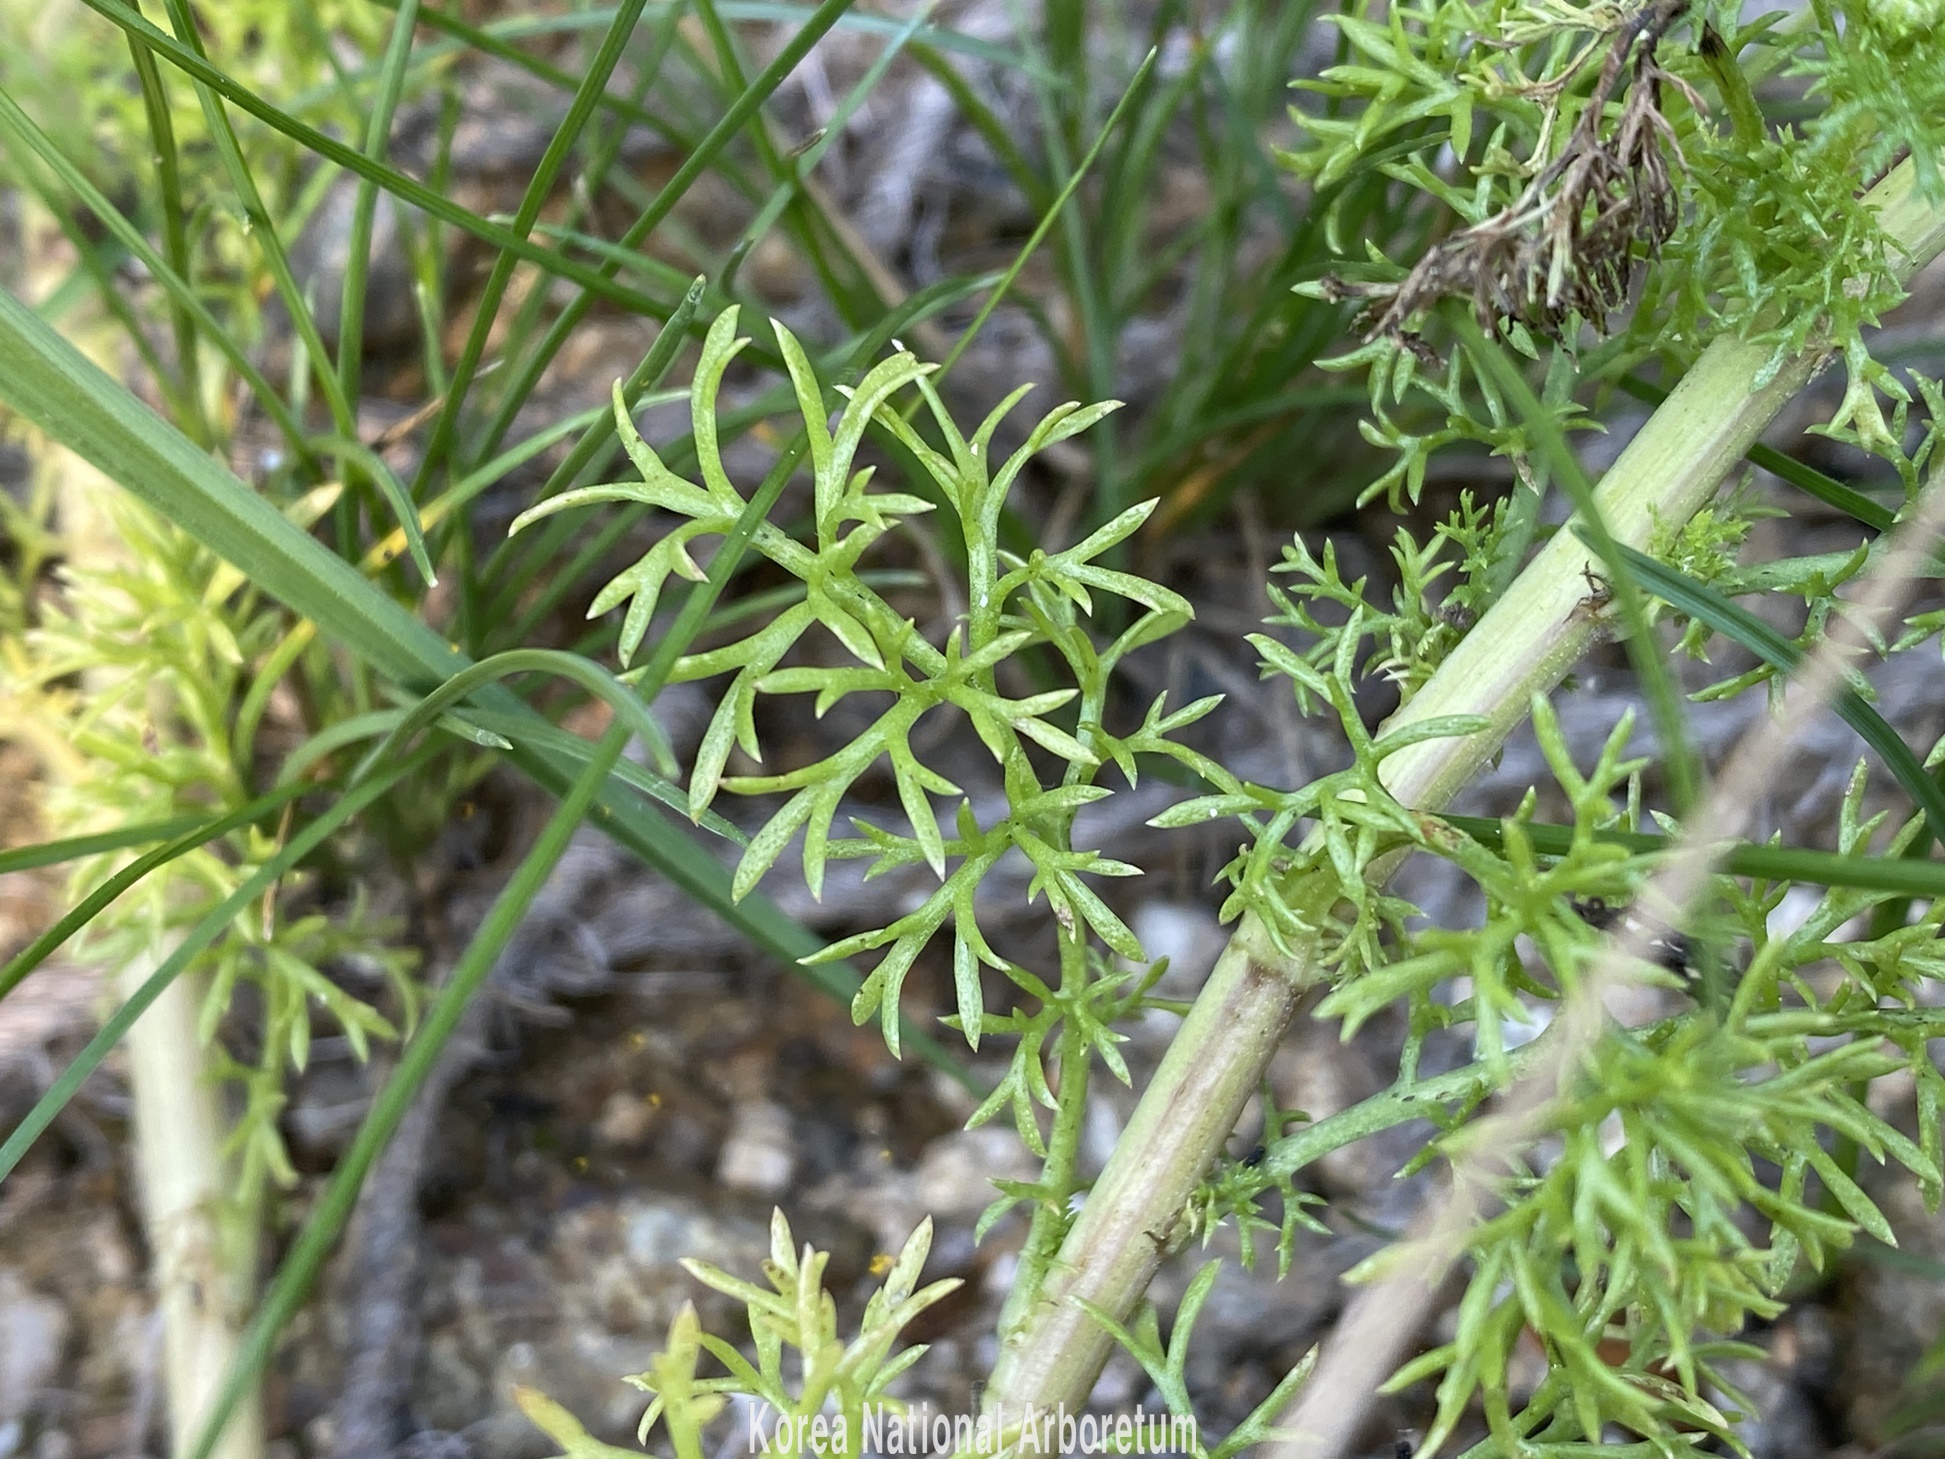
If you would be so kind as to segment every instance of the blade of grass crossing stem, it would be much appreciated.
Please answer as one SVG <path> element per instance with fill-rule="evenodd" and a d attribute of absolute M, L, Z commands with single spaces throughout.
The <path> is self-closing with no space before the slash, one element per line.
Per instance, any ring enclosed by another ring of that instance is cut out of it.
<path fill-rule="evenodd" d="M 588 742 L 580 736 L 530 714 L 519 715 L 469 708 L 468 719 L 479 729 L 499 735 L 506 747 L 533 751 L 561 762 L 568 771 L 575 771 L 586 761 Z M 690 819 L 687 789 L 625 759 L 616 766 L 610 778 L 620 786 L 626 786 L 685 819 Z M 740 848 L 747 845 L 749 837 L 733 824 L 713 812 L 694 823 Z M 693 856 L 698 850 L 694 845 L 683 838 L 686 851 Z M 448 726 L 444 716 L 436 721 L 442 729 Z"/>
<path fill-rule="evenodd" d="M 810 181 L 811 165 L 779 149 L 769 121 L 761 109 L 753 115 L 748 133 L 762 170 L 780 190 L 759 209 L 757 227 L 764 231 L 779 216 L 811 266 L 834 309 L 847 327 L 856 328 L 881 315 L 900 291 L 895 280 L 881 280 L 860 255 L 856 234 L 826 209 L 822 192 Z M 739 92 L 748 84 L 738 48 L 714 0 L 694 0 L 694 12 L 710 42 L 721 79 L 725 87 Z M 749 233 L 733 247 L 719 273 L 723 289 L 730 290 L 732 279 L 759 234 Z M 823 142 L 842 125 L 843 107 L 825 120 Z"/>
<path fill-rule="evenodd" d="M 1812 885 L 1880 891 L 1897 896 L 1945 897 L 1945 864 L 1899 857 L 1850 856 L 1809 849 L 1740 843 L 1725 853 L 1721 866 L 1726 873 L 1775 882 L 1788 881 Z M 1573 827 L 1522 822 L 1520 828 L 1538 855 L 1560 857 L 1572 853 Z M 1504 848 L 1504 824 L 1499 819 L 1445 814 L 1439 818 L 1492 850 Z M 1592 833 L 1596 841 L 1624 847 L 1637 854 L 1655 854 L 1672 848 L 1668 837 L 1601 828 Z"/>
<path fill-rule="evenodd" d="M 360 179 L 356 192 L 341 297 L 338 342 L 338 368 L 343 394 L 354 403 L 360 394 L 364 315 L 378 188 L 372 180 Z M 380 69 L 364 140 L 364 153 L 376 161 L 386 156 L 392 121 L 407 73 L 420 0 L 401 0 Z"/>
<path fill-rule="evenodd" d="M 1868 496 L 1771 447 L 1758 443 L 1745 454 L 1749 461 L 1821 501 L 1882 532 L 1890 531 L 1896 514 Z M 1655 407 L 1667 398 L 1667 391 L 1631 373 L 1622 376 L 1617 383 L 1620 389 L 1635 399 Z"/>
<path fill-rule="evenodd" d="M 420 695 L 470 664 L 438 634 L 279 512 L 93 364 L 4 288 L 0 290 L 0 401 L 79 455 L 238 569 L 362 664 Z M 603 794 L 599 824 L 619 843 L 816 987 L 831 988 L 843 979 L 853 992 L 863 979 L 854 969 L 833 964 L 807 969 L 799 961 L 823 948 L 825 942 L 756 893 L 739 904 L 730 895 L 730 873 L 627 786 L 611 782 Z M 569 788 L 580 767 L 554 748 L 516 743 L 508 757 L 557 796 Z M 555 726 L 504 687 L 487 687 L 474 696 L 479 709 L 513 715 L 515 722 L 551 732 Z M 917 1031 L 905 1035 L 908 1046 L 962 1084 L 975 1085 L 962 1064 L 936 1041 Z"/>
<path fill-rule="evenodd" d="M 568 679 L 611 706 L 617 722 L 641 739 L 665 777 L 680 774 L 671 746 L 641 699 L 594 661 L 557 650 L 529 648 L 505 651 L 467 667 L 426 696 L 371 750 L 349 778 L 353 785 L 398 753 L 407 740 L 452 705 L 461 702 L 481 686 L 517 674 L 537 672 Z"/>
<path fill-rule="evenodd" d="M 1066 205 L 1114 132 L 1153 69 L 1157 54 L 1152 48 L 1143 60 L 1079 165 L 1071 174 L 971 323 L 935 373 L 934 383 L 945 376 L 977 336 L 1057 220 L 1066 211 Z"/>
<path fill-rule="evenodd" d="M 183 818 L 25 848 L 0 857 L 0 874 L 59 863 L 168 837 L 165 842 L 112 875 L 0 969 L 0 999 L 4 997 L 51 954 L 99 912 L 153 870 L 229 832 L 260 821 L 311 788 L 299 785 L 278 789 L 225 816 L 214 819 Z"/>
<path fill-rule="evenodd" d="M 239 1398 L 256 1380 L 268 1362 L 277 1337 L 299 1306 L 352 1210 L 369 1169 L 389 1141 L 456 1028 L 465 1009 L 485 981 L 567 847 L 631 736 L 626 724 L 618 722 L 610 728 L 497 899 L 403 1053 L 259 1305 L 189 1459 L 207 1459 Z"/>
<path fill-rule="evenodd" d="M 1801 650 L 1760 619 L 1699 582 L 1631 548 L 1617 547 L 1628 568 L 1650 591 L 1684 613 L 1738 643 L 1781 672 L 1792 673 L 1803 658 Z M 1945 842 L 1945 795 L 1895 729 L 1853 688 L 1844 684 L 1832 695 L 1832 709 L 1864 739 L 1924 813 L 1933 837 Z"/>
<path fill-rule="evenodd" d="M 10 1174 L 23 1155 L 139 1017 L 184 968 L 323 840 L 432 758 L 423 750 L 349 793 L 292 838 L 222 902 L 196 922 L 180 944 L 139 989 L 106 1022 L 0 1147 L 0 1182 Z"/>
<path fill-rule="evenodd" d="M 0 875 L 43 868 L 101 853 L 142 845 L 150 845 L 177 837 L 207 824 L 209 818 L 200 816 L 180 816 L 161 821 L 141 823 L 111 831 L 35 844 L 0 853 Z"/>
<path fill-rule="evenodd" d="M 1593 487 L 1553 412 L 1544 407 L 1497 341 L 1489 340 L 1463 305 L 1444 310 L 1481 377 L 1490 383 L 1527 425 L 1532 446 L 1568 494 L 1585 526 L 1583 539 L 1607 567 L 1614 601 L 1620 611 L 1630 656 L 1662 743 L 1671 799 L 1678 816 L 1686 816 L 1697 803 L 1700 781 L 1698 763 L 1689 742 L 1679 696 L 1649 629 L 1645 605 L 1628 565 L 1600 513 Z"/>
<path fill-rule="evenodd" d="M 594 111 L 647 0 L 622 0 L 573 96 L 568 111 L 552 135 L 510 223 L 510 231 L 522 239 L 528 237 L 560 171 Z M 456 440 L 457 426 L 518 259 L 503 249 L 495 258 L 475 308 L 473 323 L 453 369 L 442 408 L 413 482 L 413 498 L 418 499 Z M 496 439 L 482 454 L 490 454 L 497 445 Z"/>
<path fill-rule="evenodd" d="M 749 83 L 618 241 L 621 248 L 637 250 L 789 74 L 848 9 L 853 0 L 824 0 L 771 62 Z M 547 367 L 595 302 L 596 292 L 583 285 L 583 291 L 563 309 L 534 351 L 522 365 L 484 439 L 481 453 L 491 453 L 511 427 L 513 418 Z M 619 269 L 614 263 L 604 263 L 595 271 L 605 287 Z"/>
<path fill-rule="evenodd" d="M 37 157 L 124 247 L 139 260 L 168 295 L 172 306 L 181 309 L 215 344 L 275 424 L 293 453 L 308 466 L 316 463 L 304 431 L 283 400 L 205 306 L 187 281 L 187 271 L 179 271 L 150 245 L 146 237 L 58 149 L 53 142 L 4 90 L 0 90 L 0 136 L 12 152 Z"/>
<path fill-rule="evenodd" d="M 796 922 L 758 891 L 737 902 L 731 895 L 731 873 L 713 857 L 697 854 L 693 845 L 666 834 L 667 826 L 644 814 L 644 808 L 610 778 L 591 821 L 700 905 L 716 912 L 754 943 L 789 966 L 793 974 L 849 1008 L 864 980 L 857 970 L 844 963 L 807 964 L 804 960 L 823 950 L 826 943 Z M 991 1093 L 956 1056 L 914 1020 L 900 1014 L 901 1044 L 981 1100 Z M 508 756 L 542 785 L 560 794 L 569 781 L 564 755 L 543 756 L 518 743 Z"/>

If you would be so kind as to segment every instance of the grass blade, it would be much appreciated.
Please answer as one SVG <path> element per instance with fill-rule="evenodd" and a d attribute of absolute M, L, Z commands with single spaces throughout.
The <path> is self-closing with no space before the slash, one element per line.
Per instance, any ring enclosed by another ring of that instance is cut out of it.
<path fill-rule="evenodd" d="M 338 369 L 342 392 L 349 401 L 358 400 L 362 362 L 364 315 L 378 187 L 371 179 L 361 179 L 356 192 L 340 304 Z M 393 119 L 409 65 L 419 0 L 401 0 L 383 60 L 364 140 L 364 153 L 376 161 L 384 159 Z"/>
<path fill-rule="evenodd" d="M 1760 619 L 1703 584 L 1624 545 L 1618 549 L 1630 569 L 1650 591 L 1683 612 L 1748 649 L 1780 672 L 1792 673 L 1803 658 L 1800 649 Z M 1924 812 L 1933 836 L 1945 842 L 1945 795 L 1895 729 L 1853 688 L 1843 685 L 1834 694 L 1831 707 L 1866 742 Z"/>
<path fill-rule="evenodd" d="M 1720 866 L 1729 874 L 1766 880 L 1880 891 L 1898 896 L 1945 897 L 1945 864 L 1899 857 L 1850 856 L 1810 849 L 1742 843 L 1726 852 Z M 1574 828 L 1525 822 L 1520 827 L 1536 852 L 1547 857 L 1571 854 Z M 1442 814 L 1439 818 L 1484 845 L 1498 850 L 1504 845 L 1503 822 L 1495 818 Z M 1671 848 L 1672 842 L 1665 836 L 1601 828 L 1592 833 L 1596 841 L 1621 846 L 1637 854 L 1652 854 Z"/>
<path fill-rule="evenodd" d="M 105 852 L 169 840 L 207 825 L 207 817 L 183 816 L 120 828 L 116 830 L 31 845 L 0 853 L 0 875 L 37 869 Z"/>
<path fill-rule="evenodd" d="M 554 132 L 525 189 L 509 227 L 518 238 L 528 238 L 559 173 L 593 113 L 647 0 L 623 0 L 576 90 L 565 116 Z M 504 248 L 495 258 L 474 310 L 473 322 L 451 374 L 444 402 L 415 478 L 412 495 L 418 498 L 456 440 L 457 426 L 518 259 Z"/>
<path fill-rule="evenodd" d="M 598 664 L 573 654 L 547 649 L 515 649 L 491 656 L 459 672 L 421 700 L 370 753 L 350 777 L 353 785 L 394 756 L 409 738 L 451 706 L 469 697 L 477 688 L 515 674 L 538 672 L 568 679 L 611 705 L 617 719 L 653 753 L 663 776 L 680 774 L 669 741 L 642 701 Z"/>
<path fill-rule="evenodd" d="M 975 317 L 936 372 L 934 383 L 945 376 L 977 336 L 1048 233 L 1066 210 L 1067 204 L 1138 95 L 1153 68 L 1157 54 L 1153 49 L 1145 57 L 1087 152 L 1072 172 Z"/>
<path fill-rule="evenodd" d="M 853 0 L 824 0 L 766 67 L 755 77 L 677 169 L 617 243 L 622 249 L 637 250 L 799 63 L 843 15 Z M 599 293 L 574 274 L 574 281 L 583 284 L 583 293 L 565 307 L 507 389 L 505 402 L 486 432 L 482 452 L 492 452 L 510 428 L 519 404 L 531 393 L 545 369 L 593 305 Z M 610 288 L 617 265 L 605 262 L 595 274 L 603 288 Z M 667 311 L 658 309 L 656 317 L 666 317 Z"/>
<path fill-rule="evenodd" d="M 197 93 L 217 153 L 248 219 L 247 236 L 256 242 L 286 311 L 297 332 L 339 435 L 356 435 L 356 414 L 335 373 L 304 291 L 299 286 L 275 223 L 262 197 L 219 94 L 206 83 L 197 82 Z M 169 17 L 182 45 L 201 54 L 200 34 L 187 0 L 166 0 Z"/>
<path fill-rule="evenodd" d="M 181 272 L 151 246 L 144 235 L 55 146 L 53 142 L 4 90 L 0 90 L 0 136 L 15 153 L 38 158 L 126 249 L 139 259 L 168 295 L 173 308 L 179 309 L 215 344 L 274 423 L 295 455 L 309 466 L 316 462 L 303 430 L 283 400 L 209 311 Z M 131 337 L 142 338 L 139 328 Z"/>
<path fill-rule="evenodd" d="M 153 53 L 132 34 L 126 38 L 144 102 L 163 220 L 163 243 L 171 270 L 184 279 L 190 275 L 191 265 L 180 161 L 168 99 Z M 171 322 L 177 349 L 177 377 L 189 414 L 186 429 L 197 442 L 207 445 L 211 437 L 198 386 L 200 376 L 195 319 L 178 296 L 170 295 Z"/>
<path fill-rule="evenodd" d="M 616 285 L 612 277 L 525 238 L 462 207 L 443 194 L 307 124 L 266 101 L 198 53 L 182 45 L 119 0 L 83 0 L 89 7 L 125 30 L 137 34 L 156 54 L 227 100 L 317 156 L 363 178 L 368 179 L 413 208 L 574 283 L 600 299 L 658 319 L 666 317 L 670 306 L 645 294 Z"/>
<path fill-rule="evenodd" d="M 35 846 L 0 855 L 0 874 L 48 865 L 168 837 L 164 843 L 112 875 L 0 969 L 0 999 L 4 997 L 53 952 L 119 896 L 153 870 L 229 832 L 260 821 L 313 787 L 294 785 L 277 789 L 216 820 L 181 818 Z"/>

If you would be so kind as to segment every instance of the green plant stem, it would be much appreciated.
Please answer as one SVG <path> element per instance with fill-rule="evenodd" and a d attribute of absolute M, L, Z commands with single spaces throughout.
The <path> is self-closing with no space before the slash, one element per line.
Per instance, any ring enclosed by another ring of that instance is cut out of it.
<path fill-rule="evenodd" d="M 1018 1328 L 1003 1334 L 1001 1355 L 985 1397 L 987 1407 L 1080 1408 L 1112 1349 L 1112 1338 L 1080 1305 L 1084 1300 L 1125 1322 L 1145 1290 L 1192 1192 L 1230 1135 L 1302 997 L 1325 977 L 1309 946 L 1278 946 L 1259 919 L 1249 913 L 1230 940 L 1063 1244 L 1054 1276 Z M 1467 784 L 1526 714 L 1533 695 L 1555 686 L 1588 646 L 1596 627 L 1581 607 L 1587 591 L 1583 572 L 1599 564 L 1571 532 L 1556 534 L 1386 730 L 1451 715 L 1480 715 L 1487 725 L 1471 735 L 1422 741 L 1385 760 L 1384 785 L 1402 804 L 1437 810 Z M 1821 363 L 1821 352 L 1807 352 L 1755 389 L 1770 351 L 1726 335 L 1713 342 L 1607 473 L 1596 494 L 1612 539 L 1641 547 L 1657 522 L 1687 521 Z M 1914 166 L 1906 161 L 1867 194 L 1898 249 L 1904 278 L 1945 249 L 1945 206 L 1919 197 Z M 1325 878 L 1290 889 L 1293 908 L 1334 895 Z M 1387 878 L 1400 856 L 1373 866 L 1374 879 Z"/>
<path fill-rule="evenodd" d="M 1078 1159 L 1091 1071 L 1092 1051 L 1081 1021 L 1070 1016 L 1063 1022 L 1059 1050 L 1059 1086 L 1056 1092 L 1057 1105 L 1040 1181 L 1041 1195 L 1035 1206 L 1013 1286 L 1001 1314 L 999 1329 L 1003 1335 L 1029 1310 L 1043 1287 L 1071 1221 L 1070 1203 L 1078 1187 Z M 1063 992 L 1077 999 L 1083 995 L 1086 979 L 1085 944 L 1072 937 L 1062 936 Z"/>
<path fill-rule="evenodd" d="M 192 818 L 129 828 L 124 831 L 81 837 L 8 855 L 0 861 L 0 873 L 50 864 L 163 837 L 171 838 L 108 878 L 0 969 L 0 999 L 4 997 L 70 937 L 91 922 L 93 917 L 149 872 L 233 830 L 261 821 L 305 792 L 306 786 L 284 786 L 218 819 Z"/>

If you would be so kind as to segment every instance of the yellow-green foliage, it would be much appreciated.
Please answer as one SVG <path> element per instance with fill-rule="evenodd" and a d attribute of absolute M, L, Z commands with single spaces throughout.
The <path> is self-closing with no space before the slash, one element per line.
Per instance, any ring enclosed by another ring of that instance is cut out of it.
<path fill-rule="evenodd" d="M 232 738 L 253 670 L 288 628 L 287 616 L 229 567 L 128 496 L 103 497 L 116 550 L 95 541 L 84 560 L 61 569 L 58 592 L 42 597 L 34 627 L 0 636 L 0 696 L 16 707 L 8 731 L 39 751 L 45 770 L 41 815 L 50 834 L 65 837 L 190 816 L 218 817 L 249 802 L 251 745 Z M 326 968 L 347 963 L 384 974 L 412 1010 L 411 953 L 384 945 L 393 930 L 370 916 L 356 896 L 349 914 L 286 916 L 276 902 L 236 921 L 197 963 L 209 980 L 200 1033 L 214 1042 L 239 982 L 258 985 L 261 1011 L 260 1046 L 247 1064 L 217 1052 L 216 1067 L 241 1086 L 245 1109 L 231 1140 L 241 1160 L 237 1190 L 246 1200 L 270 1180 L 295 1180 L 275 1124 L 289 1074 L 306 1064 L 314 1006 L 325 1010 L 362 1056 L 371 1036 L 393 1037 L 392 1023 L 327 977 Z M 273 820 L 206 843 L 151 873 L 91 923 L 74 949 L 81 956 L 117 963 L 169 941 L 234 891 L 278 849 L 278 827 Z M 76 898 L 96 886 L 135 854 L 120 851 L 81 860 L 72 872 Z M 283 888 L 285 900 L 304 891 L 295 877 Z"/>

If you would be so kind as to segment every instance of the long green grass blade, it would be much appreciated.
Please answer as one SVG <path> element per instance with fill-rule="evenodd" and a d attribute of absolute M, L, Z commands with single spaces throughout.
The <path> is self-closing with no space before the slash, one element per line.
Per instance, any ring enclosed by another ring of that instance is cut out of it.
<path fill-rule="evenodd" d="M 1729 874 L 1766 880 L 1880 891 L 1899 896 L 1945 897 L 1945 863 L 1894 857 L 1851 856 L 1809 849 L 1741 843 L 1726 851 L 1719 865 Z M 1546 857 L 1571 854 L 1574 828 L 1523 822 L 1520 829 L 1536 852 Z M 1621 846 L 1637 854 L 1654 854 L 1674 847 L 1669 837 L 1604 828 L 1593 833 L 1595 841 Z M 1503 821 L 1493 818 L 1441 814 L 1440 818 L 1485 845 L 1499 850 L 1504 844 Z"/>
<path fill-rule="evenodd" d="M 39 869 L 101 853 L 169 840 L 208 824 L 208 818 L 203 816 L 181 816 L 162 821 L 137 824 L 111 831 L 24 846 L 0 853 L 0 875 Z"/>
<path fill-rule="evenodd" d="M 468 707 L 466 718 L 480 729 L 499 736 L 508 748 L 537 752 L 573 770 L 585 762 L 588 752 L 587 740 L 529 712 L 513 713 Z M 625 759 L 614 768 L 610 779 L 689 820 L 688 794 L 683 787 Z M 711 812 L 693 823 L 738 847 L 748 845 L 746 833 L 716 812 Z M 700 855 L 699 848 L 679 835 L 685 856 Z"/>
<path fill-rule="evenodd" d="M 1793 672 L 1802 659 L 1802 651 L 1762 620 L 1694 579 L 1623 545 L 1619 549 L 1630 569 L 1649 590 L 1681 611 L 1735 641 L 1783 673 Z M 1892 726 L 1853 687 L 1841 686 L 1833 697 L 1832 706 L 1876 754 L 1925 814 L 1933 836 L 1945 842 L 1945 794 Z"/>
<path fill-rule="evenodd" d="M 938 0 L 922 0 L 901 29 L 892 37 L 823 123 L 821 134 L 809 147 L 778 162 L 781 179 L 733 248 L 721 276 L 721 288 L 733 293 L 736 268 L 766 235 L 787 206 L 804 195 L 805 185 L 823 156 L 867 98 L 877 92 L 880 81 L 934 9 Z M 728 9 L 699 0 L 700 9 L 706 18 Z"/>
<path fill-rule="evenodd" d="M 470 48 L 506 62 L 565 92 L 575 90 L 576 77 L 512 43 L 530 37 L 546 38 L 568 31 L 596 29 L 607 25 L 613 9 L 601 7 L 558 14 L 522 14 L 477 26 L 436 7 L 423 7 L 419 23 L 455 40 L 422 49 L 417 69 L 430 66 L 459 49 Z M 958 53 L 1010 71 L 1042 76 L 1058 85 L 1058 81 L 1016 50 L 948 27 L 925 26 L 916 38 L 934 50 Z M 609 92 L 601 98 L 601 109 L 619 119 L 646 127 L 686 152 L 697 139 L 660 116 Z M 718 8 L 727 20 L 801 24 L 814 13 L 812 7 L 755 0 L 730 0 Z M 840 20 L 839 29 L 890 36 L 896 34 L 904 24 L 893 17 L 854 12 Z M 293 98 L 290 109 L 301 114 L 314 102 L 315 92 Z M 401 0 L 371 0 L 374 4 L 395 9 Z M 347 79 L 359 81 L 366 72 L 353 70 Z M 667 0 L 658 0 L 657 8 L 667 9 Z"/>
<path fill-rule="evenodd" d="M 0 400 L 114 479 L 304 618 L 315 620 L 344 648 L 387 678 L 423 693 L 466 665 L 444 639 L 368 583 L 353 566 L 334 555 L 118 385 L 5 291 L 0 289 Z"/>
<path fill-rule="evenodd" d="M 160 840 L 165 842 L 108 878 L 0 969 L 0 999 L 104 908 L 155 869 L 231 831 L 259 822 L 311 788 L 298 785 L 280 788 L 221 818 L 184 817 L 28 847 L 0 855 L 0 874 L 42 867 Z"/>
<path fill-rule="evenodd" d="M 369 754 L 351 776 L 353 785 L 393 757 L 407 740 L 448 708 L 468 698 L 480 687 L 517 674 L 538 672 L 568 679 L 609 704 L 618 720 L 652 752 L 663 775 L 673 777 L 681 772 L 662 729 L 639 698 L 599 664 L 572 654 L 550 649 L 514 649 L 489 657 L 462 670 L 421 700 Z"/>
<path fill-rule="evenodd" d="M 180 161 L 166 89 L 152 53 L 133 35 L 126 38 L 143 98 L 163 220 L 163 245 L 172 271 L 184 279 L 192 272 Z M 170 312 L 177 353 L 177 383 L 189 412 L 186 430 L 198 443 L 209 443 L 211 436 L 201 397 L 199 355 L 194 316 L 174 294 L 170 300 Z"/>
<path fill-rule="evenodd" d="M 629 730 L 619 722 L 606 735 L 495 902 L 378 1095 L 351 1146 L 337 1164 L 323 1194 L 259 1304 L 189 1459 L 207 1459 L 241 1395 L 254 1383 L 268 1362 L 279 1334 L 297 1310 L 351 1213 L 369 1170 L 387 1144 L 456 1029 L 464 1011 L 488 976 L 555 867 L 629 740 Z"/>

